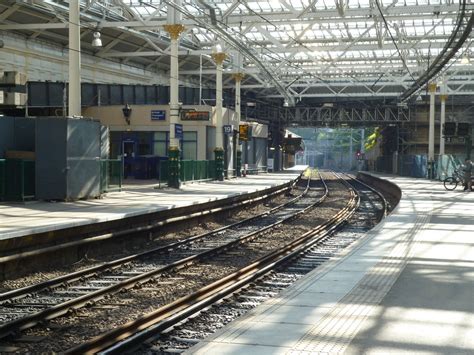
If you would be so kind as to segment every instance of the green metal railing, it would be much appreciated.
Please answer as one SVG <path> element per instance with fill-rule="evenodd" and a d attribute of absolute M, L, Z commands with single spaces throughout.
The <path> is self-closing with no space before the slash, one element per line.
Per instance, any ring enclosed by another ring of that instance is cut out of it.
<path fill-rule="evenodd" d="M 109 159 L 105 160 L 100 160 L 100 187 L 101 193 L 113 191 L 120 191 L 122 186 L 122 175 L 123 165 L 121 159 Z"/>
<path fill-rule="evenodd" d="M 207 170 L 208 178 L 211 179 L 216 179 L 216 164 L 215 160 L 210 160 L 209 162 L 208 160 Z"/>
<path fill-rule="evenodd" d="M 157 177 L 160 183 L 167 183 L 168 181 L 169 175 L 168 170 L 169 172 L 169 167 L 168 160 L 160 160 L 158 166 L 158 168 Z"/>
<path fill-rule="evenodd" d="M 5 194 L 6 174 L 5 176 L 6 166 L 5 167 L 6 162 L 5 159 L 0 159 L 0 200 L 4 200 L 5 198 Z"/>
<path fill-rule="evenodd" d="M 4 166 L 3 171 L 3 187 L 0 186 L 0 193 L 3 189 L 2 199 L 12 201 L 21 201 L 30 200 L 35 198 L 35 161 L 31 160 L 11 159 L 6 159 L 2 165 Z M 2 180 L 1 176 L 0 180 Z M 0 185 L 2 185 L 1 181 Z"/>
<path fill-rule="evenodd" d="M 215 179 L 215 161 L 213 160 L 209 161 L 205 160 L 201 161 L 189 160 L 180 160 L 180 180 L 184 182 L 187 181 L 193 181 Z M 168 161 L 160 161 L 158 165 L 158 179 L 160 183 L 166 183 L 168 180 Z"/>
<path fill-rule="evenodd" d="M 187 160 L 181 160 L 181 169 L 180 173 L 182 181 L 193 181 L 214 179 L 216 178 L 215 160 L 208 161 L 206 160 L 201 161 Z"/>

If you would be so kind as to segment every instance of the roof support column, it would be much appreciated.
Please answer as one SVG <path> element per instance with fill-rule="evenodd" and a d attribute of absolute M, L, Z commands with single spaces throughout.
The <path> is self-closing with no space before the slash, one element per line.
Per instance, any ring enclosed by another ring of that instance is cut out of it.
<path fill-rule="evenodd" d="M 235 82 L 235 109 L 237 129 L 237 134 L 234 136 L 237 141 L 236 144 L 237 149 L 236 156 L 236 168 L 235 166 L 237 176 L 241 176 L 241 159 L 242 149 L 239 143 L 239 131 L 241 115 L 241 82 L 244 76 L 241 72 L 233 74 Z"/>
<path fill-rule="evenodd" d="M 69 28 L 68 32 L 69 36 L 69 81 L 68 112 L 68 116 L 81 116 L 81 57 L 80 34 L 80 5 L 79 0 L 69 0 Z"/>
<path fill-rule="evenodd" d="M 170 25 L 165 25 L 164 28 L 169 34 L 171 39 L 170 54 L 170 100 L 169 104 L 170 108 L 170 147 L 179 147 L 179 139 L 176 138 L 175 133 L 175 126 L 179 121 L 179 74 L 178 69 L 179 65 L 178 58 L 178 42 L 180 34 L 184 30 L 184 26 L 180 24 L 172 24 Z"/>
<path fill-rule="evenodd" d="M 443 135 L 443 129 L 445 122 L 445 115 L 446 103 L 447 95 L 443 94 L 441 96 L 440 94 L 441 104 L 441 109 L 440 128 L 440 143 L 439 154 L 444 156 L 445 152 L 445 139 Z"/>
<path fill-rule="evenodd" d="M 434 123 L 435 117 L 435 101 L 436 87 L 437 87 L 436 83 L 428 83 L 428 87 L 430 95 L 430 101 L 429 122 L 429 126 L 428 149 L 428 162 L 434 163 L 434 135 L 435 127 Z"/>
<path fill-rule="evenodd" d="M 178 188 L 180 187 L 180 160 L 179 137 L 176 137 L 176 126 L 179 121 L 179 97 L 178 48 L 178 40 L 181 33 L 184 29 L 184 26 L 180 24 L 170 24 L 163 27 L 169 33 L 171 40 L 170 55 L 170 100 L 169 104 L 170 110 L 169 146 L 168 157 L 169 155 L 169 168 L 168 185 L 169 187 Z"/>
<path fill-rule="evenodd" d="M 215 156 L 216 162 L 216 176 L 218 180 L 222 181 L 224 178 L 224 158 L 223 125 L 222 108 L 223 104 L 222 95 L 222 85 L 223 63 L 227 56 L 227 54 L 223 52 L 217 52 L 212 54 L 212 58 L 213 58 L 216 64 L 216 104 L 215 108 L 216 138 Z"/>

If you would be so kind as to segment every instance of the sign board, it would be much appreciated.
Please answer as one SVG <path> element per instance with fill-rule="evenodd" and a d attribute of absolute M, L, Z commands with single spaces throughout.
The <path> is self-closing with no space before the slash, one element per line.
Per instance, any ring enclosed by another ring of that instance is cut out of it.
<path fill-rule="evenodd" d="M 224 134 L 229 135 L 231 135 L 233 132 L 233 126 L 231 125 L 223 125 Z"/>
<path fill-rule="evenodd" d="M 303 150 L 302 143 L 302 139 L 300 138 L 285 138 L 283 142 L 284 151 L 290 154 L 294 154 L 299 151 Z"/>
<path fill-rule="evenodd" d="M 186 121 L 209 121 L 210 117 L 210 115 L 209 111 L 202 111 L 186 110 L 182 110 L 181 113 L 181 120 Z"/>
<path fill-rule="evenodd" d="M 151 110 L 151 120 L 156 121 L 165 121 L 166 119 L 166 111 L 164 110 Z"/>
<path fill-rule="evenodd" d="M 183 125 L 181 124 L 175 124 L 175 138 L 178 139 L 183 139 Z"/>
<path fill-rule="evenodd" d="M 248 141 L 250 137 L 250 132 L 249 125 L 239 125 L 239 139 L 243 141 Z"/>

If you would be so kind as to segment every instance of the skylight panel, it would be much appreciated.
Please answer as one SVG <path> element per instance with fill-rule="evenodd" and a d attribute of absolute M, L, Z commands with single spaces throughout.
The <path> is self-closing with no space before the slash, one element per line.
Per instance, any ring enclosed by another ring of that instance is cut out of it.
<path fill-rule="evenodd" d="M 326 8 L 325 1 L 319 1 L 313 6 L 318 10 L 324 10 Z"/>
<path fill-rule="evenodd" d="M 200 13 L 194 5 L 188 4 L 184 4 L 183 7 L 188 11 L 195 14 L 199 14 Z"/>
<path fill-rule="evenodd" d="M 270 12 L 272 9 L 271 5 L 267 2 L 263 1 L 259 3 L 261 9 L 265 12 Z"/>

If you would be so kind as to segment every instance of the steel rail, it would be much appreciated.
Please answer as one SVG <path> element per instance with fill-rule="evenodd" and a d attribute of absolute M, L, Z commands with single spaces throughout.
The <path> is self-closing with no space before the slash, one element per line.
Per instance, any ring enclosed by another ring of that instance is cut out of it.
<path fill-rule="evenodd" d="M 221 246 L 184 258 L 169 264 L 119 282 L 115 284 L 92 292 L 53 306 L 47 309 L 7 322 L 0 326 L 0 338 L 25 329 L 30 328 L 43 321 L 52 319 L 66 314 L 72 310 L 81 308 L 101 299 L 108 295 L 113 294 L 125 289 L 129 289 L 135 286 L 149 281 L 161 274 L 184 267 L 218 252 L 228 249 L 234 245 L 245 242 L 260 233 L 293 218 L 306 211 L 309 207 L 305 209 L 298 211 L 291 215 L 275 223 L 268 225 Z M 327 190 L 325 195 L 315 203 L 321 203 L 327 194 Z M 308 192 L 310 179 L 308 179 L 308 184 L 304 192 Z M 299 196 L 292 200 L 294 202 L 303 196 Z M 167 246 L 162 248 L 165 251 L 171 248 Z M 249 219 L 254 219 L 259 216 L 255 216 Z M 265 214 L 271 213 L 267 210 Z M 288 206 L 289 202 L 284 204 Z M 314 207 L 314 203 L 310 207 Z"/>
<path fill-rule="evenodd" d="M 192 213 L 187 215 L 172 217 L 160 221 L 145 225 L 102 234 L 97 236 L 85 238 L 78 241 L 75 241 L 62 244 L 14 254 L 6 256 L 0 257 L 0 264 L 27 258 L 38 256 L 45 254 L 59 251 L 68 248 L 81 246 L 95 242 L 103 241 L 108 239 L 120 237 L 131 234 L 138 233 L 148 232 L 168 224 L 179 222 L 190 219 L 204 216 L 237 208 L 260 201 L 290 190 L 295 183 L 301 179 L 300 175 L 291 186 L 286 186 L 271 193 L 260 196 L 250 199 L 223 206 Z"/>
<path fill-rule="evenodd" d="M 359 196 L 353 187 L 345 182 L 350 192 L 351 196 L 346 206 L 340 210 L 327 222 L 305 233 L 299 238 L 280 249 L 266 255 L 247 266 L 219 280 L 212 283 L 189 295 L 185 296 L 138 319 L 116 328 L 65 352 L 67 354 L 93 354 L 97 353 L 106 354 L 122 354 L 126 351 L 131 349 L 184 319 L 236 291 L 285 262 L 300 255 L 306 249 L 327 238 L 353 215 L 359 204 Z"/>
<path fill-rule="evenodd" d="M 255 219 L 260 218 L 286 206 L 300 199 L 301 195 L 285 203 L 277 206 L 269 210 L 243 220 L 216 229 L 211 231 L 202 233 L 198 235 L 176 242 L 141 253 L 132 255 L 107 262 L 103 264 L 78 271 L 36 284 L 5 292 L 0 294 L 0 303 L 26 296 L 32 293 L 38 292 L 48 288 L 53 288 L 62 285 L 67 282 L 73 282 L 88 277 L 93 277 L 98 273 L 112 270 L 117 267 L 141 258 L 169 250 L 188 243 L 193 242 L 219 232 L 248 222 Z M 283 193 L 292 187 L 286 187 L 264 196 L 258 197 L 257 200 L 265 199 Z M 126 231 L 135 231 L 138 229 L 128 229 Z M 242 205 L 236 206 L 232 205 L 237 208 Z M 255 198 L 251 200 L 254 202 Z"/>
<path fill-rule="evenodd" d="M 382 202 L 383 208 L 383 214 L 378 222 L 387 216 L 388 212 L 388 203 L 384 195 L 379 191 L 371 186 L 356 178 L 348 174 L 345 174 L 348 178 L 362 185 L 373 192 L 374 194 L 378 195 Z"/>

